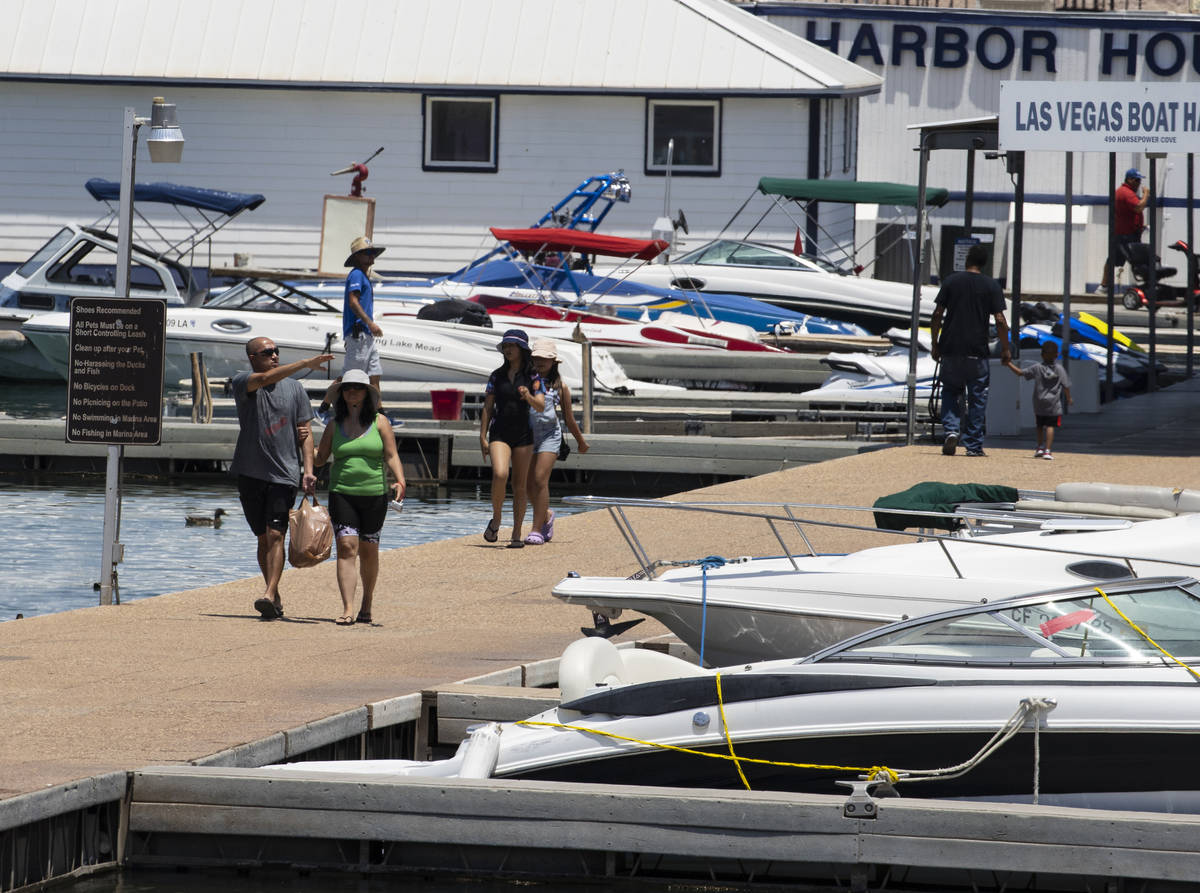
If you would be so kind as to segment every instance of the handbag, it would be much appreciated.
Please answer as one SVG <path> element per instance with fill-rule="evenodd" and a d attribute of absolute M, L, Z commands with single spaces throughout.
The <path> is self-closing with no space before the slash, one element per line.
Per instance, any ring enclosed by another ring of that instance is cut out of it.
<path fill-rule="evenodd" d="M 288 558 L 292 567 L 301 568 L 314 566 L 328 559 L 332 551 L 333 535 L 333 526 L 327 509 L 318 503 L 314 493 L 309 503 L 308 498 L 302 498 L 299 508 L 289 511 L 289 535 Z"/>
<path fill-rule="evenodd" d="M 556 401 L 555 407 L 559 420 L 559 429 L 561 437 L 560 444 L 557 454 L 557 461 L 563 461 L 569 456 L 571 449 L 566 439 L 567 433 L 563 417 L 563 410 L 560 404 Z"/>

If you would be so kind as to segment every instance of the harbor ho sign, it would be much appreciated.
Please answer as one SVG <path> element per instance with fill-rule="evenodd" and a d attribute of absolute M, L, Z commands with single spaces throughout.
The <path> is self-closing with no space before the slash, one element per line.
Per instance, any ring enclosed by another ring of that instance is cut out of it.
<path fill-rule="evenodd" d="M 1005 150 L 1096 151 L 1102 152 L 1187 153 L 1200 151 L 1200 95 L 1195 84 L 1173 83 L 1148 83 L 1007 81 L 1000 83 L 999 144 Z"/>

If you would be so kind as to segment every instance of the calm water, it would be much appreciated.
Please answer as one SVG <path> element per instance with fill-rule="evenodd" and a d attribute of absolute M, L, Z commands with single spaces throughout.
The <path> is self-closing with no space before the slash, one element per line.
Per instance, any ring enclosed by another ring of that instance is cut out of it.
<path fill-rule="evenodd" d="M 233 480 L 206 484 L 123 483 L 120 541 L 125 546 L 124 561 L 117 566 L 121 601 L 128 601 L 260 575 L 255 556 L 255 540 L 243 517 Z M 8 556 L 7 585 L 0 590 L 0 620 L 12 620 L 19 612 L 28 617 L 98 604 L 93 585 L 99 579 L 105 496 L 103 477 L 55 478 L 30 483 L 0 480 L 0 517 L 4 517 Z M 389 512 L 381 543 L 384 550 L 482 532 L 490 516 L 490 496 L 486 487 L 468 489 L 411 488 L 400 515 Z M 199 510 L 211 511 L 219 507 L 227 511 L 220 528 L 185 525 L 186 514 Z M 551 497 L 556 512 L 564 516 L 580 509 L 561 505 L 557 493 Z M 511 520 L 506 508 L 505 527 Z"/>
<path fill-rule="evenodd" d="M 253 536 L 242 516 L 234 479 L 206 479 L 203 483 L 143 482 L 124 475 L 122 483 L 120 542 L 124 544 L 124 561 L 118 565 L 119 596 L 123 602 L 259 575 Z M 103 475 L 60 477 L 0 478 L 0 515 L 5 521 L 9 569 L 0 596 L 0 621 L 91 606 L 99 602 L 93 586 L 101 577 L 100 561 L 105 496 Z M 401 515 L 388 512 L 381 545 L 385 550 L 471 534 L 481 534 L 490 516 L 490 498 L 487 483 L 467 488 L 410 488 Z M 66 414 L 65 385 L 0 382 L 0 410 L 18 418 L 55 418 Z M 190 511 L 226 510 L 221 528 L 185 526 L 185 518 Z M 559 504 L 564 493 L 552 493 L 551 504 L 561 516 L 580 509 Z M 511 503 L 506 503 L 505 526 L 509 524 Z"/>

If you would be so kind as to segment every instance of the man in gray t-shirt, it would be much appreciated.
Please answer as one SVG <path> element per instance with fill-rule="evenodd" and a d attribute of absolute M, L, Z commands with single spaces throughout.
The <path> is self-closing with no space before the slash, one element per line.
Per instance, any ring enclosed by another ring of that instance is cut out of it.
<path fill-rule="evenodd" d="M 266 585 L 265 594 L 253 604 L 266 620 L 284 616 L 278 588 L 284 565 L 284 540 L 298 487 L 313 493 L 316 480 L 313 471 L 314 446 L 309 423 L 313 415 L 311 404 L 301 384 L 290 377 L 299 371 L 320 369 L 333 359 L 333 354 L 322 354 L 284 365 L 279 364 L 279 350 L 271 339 L 258 336 L 245 345 L 252 371 L 236 374 L 232 386 L 240 427 L 230 471 L 237 476 L 240 500 L 246 520 L 258 539 L 257 558 Z"/>

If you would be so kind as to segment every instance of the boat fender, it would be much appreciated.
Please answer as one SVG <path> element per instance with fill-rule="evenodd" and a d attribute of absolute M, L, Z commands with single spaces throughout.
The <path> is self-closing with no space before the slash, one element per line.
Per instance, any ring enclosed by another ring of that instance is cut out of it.
<path fill-rule="evenodd" d="M 470 737 L 463 747 L 461 754 L 461 763 L 458 773 L 458 778 L 471 779 L 483 779 L 490 778 L 495 770 L 499 757 L 501 726 L 493 722 L 472 728 Z"/>

